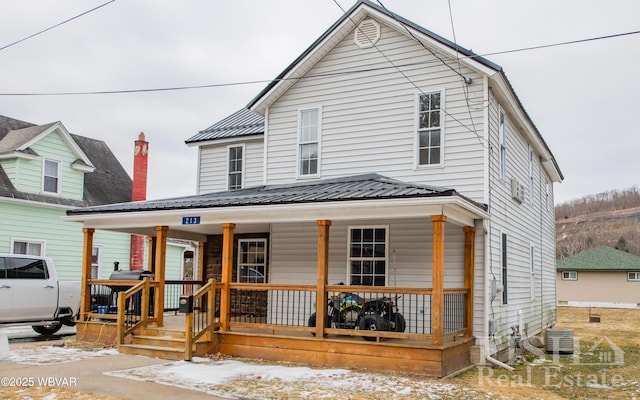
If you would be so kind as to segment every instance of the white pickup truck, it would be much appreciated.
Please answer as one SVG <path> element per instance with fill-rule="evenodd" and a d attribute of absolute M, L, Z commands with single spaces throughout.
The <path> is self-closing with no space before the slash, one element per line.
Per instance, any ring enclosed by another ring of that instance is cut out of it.
<path fill-rule="evenodd" d="M 50 335 L 56 333 L 63 325 L 74 326 L 78 312 L 80 301 L 80 282 L 58 281 L 55 266 L 51 258 L 34 256 L 10 254 L 0 254 L 0 327 L 10 325 L 31 325 L 34 331 L 43 335 Z"/>

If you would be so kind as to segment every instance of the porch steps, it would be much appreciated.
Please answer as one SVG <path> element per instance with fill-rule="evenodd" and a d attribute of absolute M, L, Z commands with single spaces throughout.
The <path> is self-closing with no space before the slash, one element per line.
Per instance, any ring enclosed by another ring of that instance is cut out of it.
<path fill-rule="evenodd" d="M 119 351 L 126 354 L 141 355 L 171 360 L 185 360 L 185 332 L 181 330 L 166 328 L 146 327 L 138 330 L 131 336 L 132 340 L 130 344 L 124 344 L 119 346 Z M 204 355 L 210 346 L 210 342 L 205 340 L 198 340 L 193 346 L 193 356 Z"/>

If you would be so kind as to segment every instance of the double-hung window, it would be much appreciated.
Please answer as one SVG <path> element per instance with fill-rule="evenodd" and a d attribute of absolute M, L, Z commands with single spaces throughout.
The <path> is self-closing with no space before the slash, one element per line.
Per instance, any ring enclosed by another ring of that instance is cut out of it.
<path fill-rule="evenodd" d="M 101 263 L 101 246 L 93 246 L 92 249 L 91 273 L 91 279 L 99 279 L 100 277 Z"/>
<path fill-rule="evenodd" d="M 58 194 L 60 190 L 59 186 L 60 178 L 60 162 L 51 160 L 45 159 L 43 169 L 43 192 L 49 193 Z"/>
<path fill-rule="evenodd" d="M 441 92 L 435 92 L 431 93 L 423 93 L 419 94 L 418 103 L 418 118 L 417 141 L 418 148 L 417 155 L 417 162 L 418 166 L 438 165 L 442 164 L 443 152 L 443 132 L 442 127 Z"/>
<path fill-rule="evenodd" d="M 320 108 L 312 108 L 300 110 L 299 119 L 298 176 L 304 177 L 307 176 L 315 176 L 319 175 L 320 148 Z"/>
<path fill-rule="evenodd" d="M 240 145 L 241 146 L 232 146 L 228 147 L 228 190 L 242 189 L 243 185 L 244 155 L 244 146 Z"/>
<path fill-rule="evenodd" d="M 14 239 L 12 247 L 12 253 L 17 254 L 35 256 L 44 256 L 44 242 L 40 241 L 28 240 L 18 239 Z"/>
<path fill-rule="evenodd" d="M 385 286 L 386 282 L 387 266 L 387 252 L 388 244 L 387 227 L 351 227 L 349 237 L 349 285 L 379 286 Z"/>
<path fill-rule="evenodd" d="M 501 108 L 499 111 L 499 124 L 498 128 L 500 151 L 500 175 L 501 179 L 507 179 L 507 152 L 505 132 L 505 116 L 504 112 Z"/>
<path fill-rule="evenodd" d="M 238 242 L 238 282 L 249 283 L 266 283 L 267 269 L 267 239 L 240 239 Z"/>

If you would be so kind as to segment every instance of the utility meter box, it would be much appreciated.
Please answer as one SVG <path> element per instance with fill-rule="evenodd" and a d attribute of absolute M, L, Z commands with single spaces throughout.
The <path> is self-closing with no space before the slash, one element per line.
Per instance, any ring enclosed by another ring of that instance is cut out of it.
<path fill-rule="evenodd" d="M 179 299 L 179 309 L 178 311 L 182 313 L 192 313 L 193 311 L 193 295 L 181 295 Z"/>

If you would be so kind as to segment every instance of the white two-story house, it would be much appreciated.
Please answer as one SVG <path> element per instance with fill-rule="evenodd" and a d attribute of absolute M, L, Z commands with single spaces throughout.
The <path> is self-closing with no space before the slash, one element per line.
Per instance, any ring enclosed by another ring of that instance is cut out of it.
<path fill-rule="evenodd" d="M 180 198 L 72 210 L 67 217 L 89 228 L 110 229 L 200 241 L 205 276 L 217 279 L 221 292 L 216 350 L 235 355 L 339 365 L 397 369 L 443 376 L 474 362 L 495 362 L 508 347 L 513 325 L 518 325 L 521 335 L 533 335 L 556 323 L 553 184 L 564 178 L 550 150 L 517 97 L 501 67 L 369 1 L 360 0 L 242 109 L 185 141 L 199 152 L 197 195 Z M 356 293 L 369 301 L 385 296 L 391 298 L 403 319 L 377 324 L 354 314 L 333 321 L 326 301 L 338 292 Z"/>

